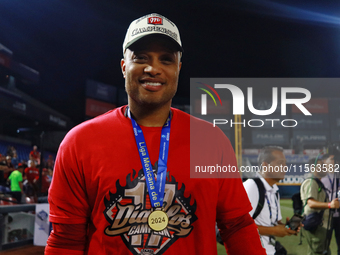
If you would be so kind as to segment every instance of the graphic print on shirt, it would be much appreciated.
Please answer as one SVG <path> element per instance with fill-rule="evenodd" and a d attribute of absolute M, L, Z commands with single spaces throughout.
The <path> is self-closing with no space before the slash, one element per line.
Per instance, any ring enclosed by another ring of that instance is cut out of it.
<path fill-rule="evenodd" d="M 167 177 L 164 194 L 164 202 L 163 207 L 169 218 L 169 224 L 164 230 L 157 232 L 150 229 L 147 223 L 148 217 L 152 210 L 144 174 L 143 169 L 141 169 L 136 177 L 136 171 L 133 169 L 132 179 L 129 173 L 126 178 L 126 184 L 123 188 L 117 179 L 116 185 L 116 194 L 109 193 L 109 199 L 104 198 L 105 209 L 104 213 L 106 220 L 110 223 L 103 232 L 109 236 L 120 236 L 123 241 L 133 254 L 137 255 L 148 254 L 162 254 L 179 238 L 183 238 L 189 235 L 193 228 L 192 223 L 198 219 L 195 213 L 197 207 L 195 201 L 191 206 L 190 201 L 192 196 L 184 197 L 185 186 L 183 183 L 180 189 L 174 177 L 167 175 Z M 157 167 L 153 166 L 154 176 L 158 175 L 156 171 Z"/>

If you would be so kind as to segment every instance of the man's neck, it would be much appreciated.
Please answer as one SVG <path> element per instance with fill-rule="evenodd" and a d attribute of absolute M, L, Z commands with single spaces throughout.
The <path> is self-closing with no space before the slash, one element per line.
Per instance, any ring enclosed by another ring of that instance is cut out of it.
<path fill-rule="evenodd" d="M 277 183 L 277 180 L 269 178 L 264 178 L 271 187 L 273 187 L 273 185 Z"/>
<path fill-rule="evenodd" d="M 314 172 L 313 177 L 314 178 L 321 180 L 322 177 L 318 176 L 316 172 L 315 174 Z"/>
<path fill-rule="evenodd" d="M 163 107 L 153 108 L 137 106 L 129 101 L 129 107 L 132 115 L 134 119 L 139 125 L 149 127 L 162 127 L 165 123 L 169 115 L 171 102 L 167 105 L 161 106 Z"/>

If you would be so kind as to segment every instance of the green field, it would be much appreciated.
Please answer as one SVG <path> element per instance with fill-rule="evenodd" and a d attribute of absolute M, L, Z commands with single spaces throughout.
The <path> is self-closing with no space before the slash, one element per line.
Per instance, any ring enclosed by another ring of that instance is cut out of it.
<path fill-rule="evenodd" d="M 288 251 L 288 255 L 302 255 L 307 253 L 307 246 L 308 246 L 307 242 L 305 238 L 302 238 L 302 243 L 303 244 L 299 245 L 300 239 L 300 235 L 298 236 L 288 236 L 281 238 L 277 238 L 277 239 L 287 250 Z M 281 203 L 281 211 L 283 219 L 287 217 L 291 217 L 293 215 L 292 200 L 288 199 L 286 200 L 282 199 L 280 205 Z M 330 247 L 332 255 L 336 255 L 337 253 L 337 246 L 336 244 L 334 234 L 333 236 Z M 222 245 L 218 244 L 217 245 L 218 255 L 220 255 L 227 254 L 224 247 Z"/>

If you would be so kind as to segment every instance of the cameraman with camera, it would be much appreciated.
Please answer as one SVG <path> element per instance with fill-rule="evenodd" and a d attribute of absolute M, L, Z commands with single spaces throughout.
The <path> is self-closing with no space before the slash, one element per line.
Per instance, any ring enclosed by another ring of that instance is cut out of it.
<path fill-rule="evenodd" d="M 286 250 L 279 242 L 275 241 L 275 237 L 281 237 L 295 235 L 299 232 L 300 228 L 298 227 L 294 230 L 291 229 L 282 222 L 282 218 L 280 204 L 280 198 L 278 193 L 279 187 L 275 184 L 284 179 L 285 173 L 284 169 L 287 168 L 286 161 L 282 148 L 277 146 L 267 146 L 262 148 L 258 157 L 258 163 L 261 170 L 258 176 L 253 179 L 249 179 L 243 183 L 248 196 L 253 208 L 250 214 L 253 218 L 258 228 L 263 245 L 266 250 L 267 255 L 280 255 L 287 254 Z M 290 222 L 287 217 L 287 222 Z"/>

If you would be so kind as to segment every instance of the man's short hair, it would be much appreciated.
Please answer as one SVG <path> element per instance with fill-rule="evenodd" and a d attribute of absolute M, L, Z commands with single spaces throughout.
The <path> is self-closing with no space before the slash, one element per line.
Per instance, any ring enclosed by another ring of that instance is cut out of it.
<path fill-rule="evenodd" d="M 261 149 L 261 150 L 258 157 L 258 165 L 261 166 L 263 162 L 269 163 L 273 161 L 275 158 L 272 154 L 273 151 L 278 151 L 283 152 L 283 148 L 279 146 L 266 146 Z"/>
<path fill-rule="evenodd" d="M 309 166 L 314 165 L 315 165 L 318 160 L 320 160 L 318 157 L 318 159 L 315 157 L 311 158 L 310 158 L 308 162 L 308 164 Z"/>
<path fill-rule="evenodd" d="M 325 154 L 323 154 L 320 158 L 319 156 L 320 160 L 325 160 L 329 158 L 331 156 L 335 156 L 333 154 L 327 153 Z"/>

